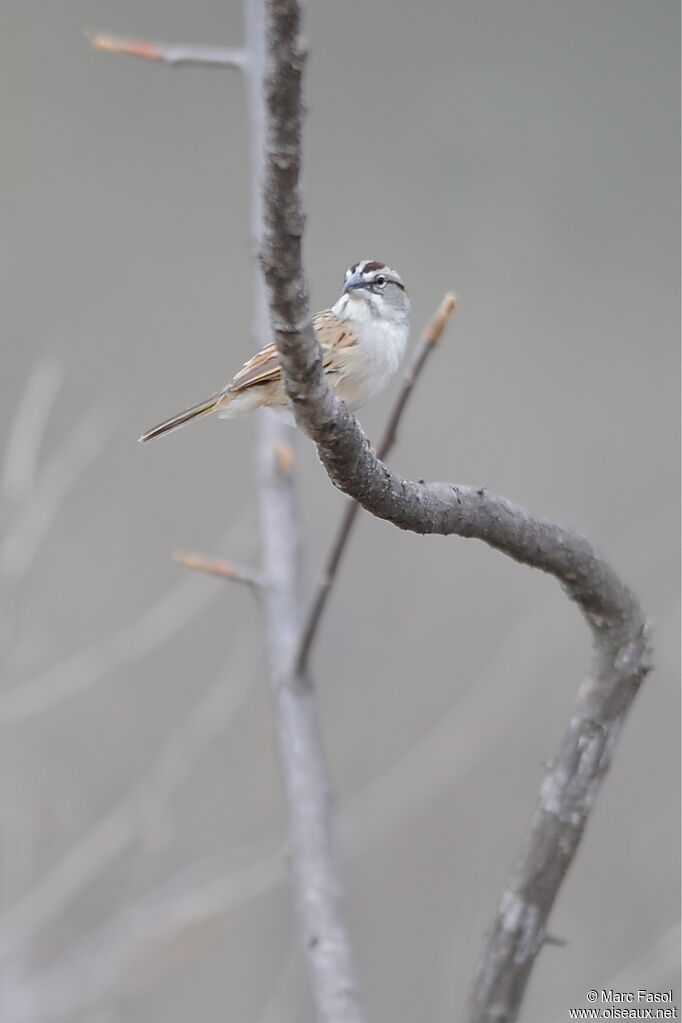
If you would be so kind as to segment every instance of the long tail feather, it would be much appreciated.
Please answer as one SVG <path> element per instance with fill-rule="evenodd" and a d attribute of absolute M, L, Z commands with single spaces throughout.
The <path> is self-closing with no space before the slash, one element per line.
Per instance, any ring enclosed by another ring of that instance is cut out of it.
<path fill-rule="evenodd" d="M 216 410 L 219 400 L 223 396 L 223 392 L 218 392 L 203 401 L 166 420 L 144 433 L 138 440 L 143 443 L 174 430 L 195 419 L 211 413 Z"/>

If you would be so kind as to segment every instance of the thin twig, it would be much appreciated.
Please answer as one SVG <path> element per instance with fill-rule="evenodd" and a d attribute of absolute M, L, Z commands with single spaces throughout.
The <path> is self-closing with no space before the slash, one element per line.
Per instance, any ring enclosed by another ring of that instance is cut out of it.
<path fill-rule="evenodd" d="M 187 44 L 169 44 L 122 37 L 102 32 L 84 32 L 94 50 L 129 56 L 152 62 L 162 63 L 173 67 L 192 66 L 239 69 L 244 67 L 246 55 L 243 49 Z"/>
<path fill-rule="evenodd" d="M 174 560 L 181 564 L 187 569 L 211 575 L 226 580 L 243 584 L 257 591 L 262 590 L 263 580 L 260 574 L 254 570 L 243 566 L 239 566 L 221 559 L 211 558 L 193 552 L 176 552 L 173 556 Z"/>
<path fill-rule="evenodd" d="M 405 374 L 403 386 L 391 411 L 382 437 L 377 447 L 377 455 L 379 459 L 384 460 L 396 442 L 398 426 L 416 382 L 428 358 L 440 339 L 450 317 L 457 310 L 457 301 L 454 295 L 447 294 L 425 328 L 413 359 Z"/>
<path fill-rule="evenodd" d="M 360 507 L 356 501 L 350 499 L 347 503 L 323 568 L 303 626 L 296 659 L 296 673 L 302 676 L 306 674 L 311 650 L 318 631 L 319 624 Z M 450 317 L 458 306 L 454 295 L 449 294 L 444 297 L 439 308 L 427 325 L 415 350 L 410 364 L 404 374 L 403 385 L 389 414 L 385 429 L 377 448 L 378 457 L 384 460 L 396 442 L 398 425 L 420 374 L 441 336 Z"/>

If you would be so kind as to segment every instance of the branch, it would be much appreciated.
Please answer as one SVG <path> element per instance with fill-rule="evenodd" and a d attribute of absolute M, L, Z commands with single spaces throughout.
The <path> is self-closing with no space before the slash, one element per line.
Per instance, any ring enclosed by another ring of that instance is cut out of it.
<path fill-rule="evenodd" d="M 192 65 L 196 66 L 240 69 L 244 67 L 246 57 L 245 50 L 212 46 L 179 44 L 174 45 L 127 38 L 101 32 L 93 33 L 86 30 L 85 34 L 94 50 L 125 55 L 148 61 L 161 63 L 175 67 Z"/>
<path fill-rule="evenodd" d="M 306 674 L 311 649 L 317 634 L 319 624 L 360 507 L 358 503 L 351 500 L 346 506 L 322 572 L 303 627 L 296 660 L 296 673 L 302 677 Z M 411 362 L 404 375 L 403 385 L 392 408 L 383 434 L 377 449 L 379 458 L 384 460 L 396 442 L 398 426 L 418 378 L 429 356 L 438 342 L 450 317 L 458 306 L 454 295 L 447 294 L 444 298 L 439 308 L 428 323 L 416 348 Z"/>
<path fill-rule="evenodd" d="M 314 689 L 310 681 L 292 673 L 301 624 L 290 613 L 292 594 L 286 607 L 287 585 L 274 588 L 273 580 L 291 555 L 291 540 L 277 511 L 277 469 L 264 481 L 275 499 L 264 505 L 264 530 L 268 560 L 266 606 L 271 622 L 278 617 L 294 629 L 278 637 L 270 635 L 271 683 L 278 749 L 289 814 L 290 856 L 299 921 L 302 928 L 308 973 L 318 1023 L 362 1023 L 353 962 L 341 904 L 341 891 L 332 850 L 328 774 L 322 750 Z M 303 227 L 299 187 L 302 116 L 302 77 L 305 55 L 300 38 L 301 10 L 297 0 L 265 0 L 265 72 L 261 98 L 265 113 L 262 224 L 262 260 L 272 327 L 279 341 L 291 322 L 304 330 L 314 359 L 319 358 L 319 349 L 314 340 L 305 284 L 301 272 L 301 238 Z M 293 293 L 285 286 L 292 278 L 297 286 Z M 260 0 L 252 0 L 252 10 L 260 11 Z M 276 453 L 269 453 L 270 462 L 277 461 Z M 282 543 L 289 539 L 289 551 Z"/>
<path fill-rule="evenodd" d="M 299 186 L 302 110 L 300 83 L 302 55 L 297 39 L 299 8 L 293 0 L 270 1 L 268 100 L 270 118 L 266 188 L 268 219 L 263 258 L 276 344 L 297 423 L 317 445 L 318 454 L 332 482 L 374 515 L 415 533 L 450 535 L 479 539 L 520 562 L 553 575 L 582 612 L 593 634 L 594 652 L 591 675 L 581 686 L 568 730 L 546 776 L 524 846 L 510 876 L 474 982 L 467 1015 L 471 1023 L 511 1021 L 516 1017 L 536 955 L 543 943 L 547 919 L 569 865 L 575 855 L 598 788 L 608 768 L 617 735 L 641 683 L 651 666 L 648 623 L 638 600 L 586 540 L 482 489 L 443 483 L 427 484 L 408 481 L 382 464 L 353 416 L 330 390 L 322 375 L 320 349 L 311 329 L 301 257 L 302 209 Z"/>
<path fill-rule="evenodd" d="M 259 573 L 247 567 L 235 565 L 222 559 L 210 558 L 195 553 L 185 552 L 177 552 L 173 555 L 173 559 L 189 570 L 203 573 L 227 580 L 243 584 L 259 592 L 263 586 L 263 579 Z"/>

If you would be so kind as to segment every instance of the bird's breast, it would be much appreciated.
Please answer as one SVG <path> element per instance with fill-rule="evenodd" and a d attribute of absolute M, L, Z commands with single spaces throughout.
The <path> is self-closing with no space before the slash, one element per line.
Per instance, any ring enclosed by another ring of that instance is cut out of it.
<path fill-rule="evenodd" d="M 345 354 L 347 361 L 342 376 L 337 385 L 338 394 L 353 408 L 358 408 L 385 387 L 400 366 L 407 342 L 408 326 L 399 325 L 377 321 L 366 321 L 361 324 L 349 324 L 358 341 L 357 345 L 348 348 Z"/>

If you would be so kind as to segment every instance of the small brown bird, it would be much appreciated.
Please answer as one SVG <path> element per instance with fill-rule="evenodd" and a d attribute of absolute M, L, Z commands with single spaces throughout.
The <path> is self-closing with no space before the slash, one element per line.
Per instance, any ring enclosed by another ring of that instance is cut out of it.
<path fill-rule="evenodd" d="M 401 364 L 409 333 L 410 302 L 400 276 L 384 264 L 374 260 L 364 260 L 347 270 L 341 296 L 332 308 L 317 313 L 313 318 L 314 330 L 323 352 L 323 369 L 330 384 L 340 398 L 355 410 L 382 389 Z M 147 431 L 139 439 L 144 442 L 171 431 L 196 418 L 215 412 L 222 418 L 244 414 L 263 406 L 288 406 L 288 400 L 284 387 L 276 348 L 272 343 L 252 357 L 223 389 Z"/>

